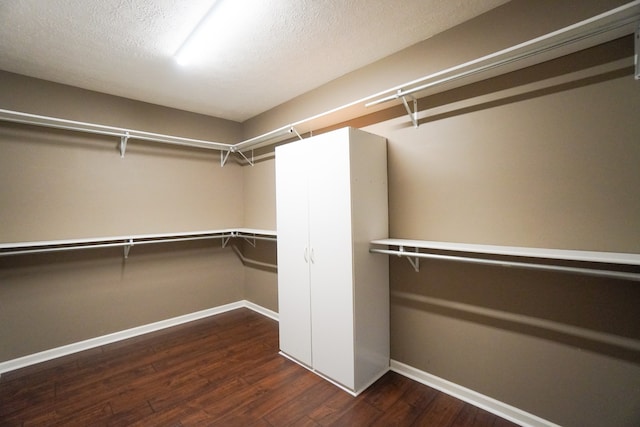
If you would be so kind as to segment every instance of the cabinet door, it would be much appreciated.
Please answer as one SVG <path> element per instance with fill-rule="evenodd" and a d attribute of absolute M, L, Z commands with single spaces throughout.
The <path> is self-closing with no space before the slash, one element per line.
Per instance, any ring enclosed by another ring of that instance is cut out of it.
<path fill-rule="evenodd" d="M 354 388 L 353 286 L 351 224 L 350 169 L 349 160 L 348 129 L 314 137 L 312 161 L 309 167 L 309 217 L 310 245 L 312 249 L 311 279 L 313 368 L 319 372 L 349 388 Z"/>
<path fill-rule="evenodd" d="M 278 266 L 278 290 L 280 349 L 286 354 L 307 365 L 312 366 L 309 268 L 308 199 L 307 192 L 306 143 L 297 143 L 284 145 L 276 149 L 276 198 L 278 242 L 277 246 Z"/>

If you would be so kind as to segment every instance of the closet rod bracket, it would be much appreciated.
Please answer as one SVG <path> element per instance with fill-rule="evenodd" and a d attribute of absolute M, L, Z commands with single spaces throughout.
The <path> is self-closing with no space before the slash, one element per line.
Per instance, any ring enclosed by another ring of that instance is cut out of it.
<path fill-rule="evenodd" d="M 256 246 L 256 241 L 255 234 L 254 234 L 250 236 L 243 236 L 243 240 L 250 244 L 251 246 L 255 248 Z"/>
<path fill-rule="evenodd" d="M 129 255 L 131 247 L 134 245 L 133 239 L 129 239 L 127 244 L 123 247 L 124 253 L 124 258 L 127 259 Z"/>
<path fill-rule="evenodd" d="M 295 128 L 296 127 L 291 126 L 290 131 L 291 132 L 295 133 L 295 135 L 299 138 L 297 139 L 302 140 L 304 139 Z"/>
<path fill-rule="evenodd" d="M 414 128 L 418 128 L 418 102 L 416 98 L 410 95 L 401 95 L 402 102 L 413 124 Z M 411 109 L 407 100 L 408 97 L 411 100 L 413 105 L 413 112 Z M 400 95 L 400 89 L 397 94 Z"/>
<path fill-rule="evenodd" d="M 228 150 L 224 151 L 221 151 L 221 167 L 224 167 L 229 158 L 231 153 L 235 153 L 242 157 L 249 165 L 254 166 L 254 152 L 252 148 L 251 153 L 251 158 L 249 158 L 240 150 L 239 150 L 234 146 L 230 146 Z"/>
<path fill-rule="evenodd" d="M 226 248 L 226 247 L 231 239 L 241 237 L 239 232 L 235 230 L 232 230 L 227 236 L 223 236 L 222 239 L 222 248 Z"/>
<path fill-rule="evenodd" d="M 251 159 L 250 159 L 241 151 L 237 151 L 237 152 L 250 166 L 254 166 L 254 151 L 252 148 L 251 153 Z"/>
<path fill-rule="evenodd" d="M 634 76 L 636 80 L 640 80 L 640 20 L 636 27 L 634 38 L 634 43 L 635 51 L 634 58 L 635 72 Z"/>
<path fill-rule="evenodd" d="M 233 147 L 231 147 L 227 150 L 221 150 L 220 153 L 220 166 L 223 167 L 224 167 L 230 155 L 234 150 L 233 151 Z"/>
<path fill-rule="evenodd" d="M 129 132 L 124 132 L 126 133 L 122 136 L 121 136 L 119 148 L 120 150 L 120 158 L 124 158 L 129 137 Z"/>
<path fill-rule="evenodd" d="M 406 255 L 409 262 L 413 268 L 415 272 L 419 272 L 420 270 L 420 261 L 419 257 L 412 257 L 408 255 Z M 402 253 L 409 253 L 412 251 L 406 251 L 404 247 L 405 246 L 399 246 L 399 252 Z M 418 248 L 415 248 L 415 252 L 419 252 Z M 398 257 L 404 256 L 402 254 L 398 254 Z"/>

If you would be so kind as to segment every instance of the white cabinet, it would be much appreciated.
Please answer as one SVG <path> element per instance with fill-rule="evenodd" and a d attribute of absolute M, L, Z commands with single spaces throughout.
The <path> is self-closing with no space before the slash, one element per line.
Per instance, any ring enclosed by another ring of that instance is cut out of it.
<path fill-rule="evenodd" d="M 280 348 L 283 353 L 354 394 L 359 393 L 389 369 L 389 307 L 388 264 L 369 253 L 369 241 L 388 235 L 386 141 L 382 138 L 350 127 L 276 147 L 276 179 L 278 254 L 278 292 L 280 335 Z"/>

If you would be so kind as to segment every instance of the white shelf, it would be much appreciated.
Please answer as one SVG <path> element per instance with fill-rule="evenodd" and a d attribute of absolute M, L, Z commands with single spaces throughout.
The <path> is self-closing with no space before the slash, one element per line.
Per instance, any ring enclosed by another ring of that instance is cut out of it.
<path fill-rule="evenodd" d="M 228 151 L 232 145 L 211 141 L 166 135 L 124 128 L 70 120 L 1 109 L 0 110 L 0 121 L 6 121 L 16 123 L 75 131 L 94 134 L 106 135 L 129 139 L 133 139 L 157 142 L 175 145 L 189 146 L 224 151 Z"/>
<path fill-rule="evenodd" d="M 71 239 L 4 243 L 0 243 L 0 256 L 7 255 L 18 255 L 30 253 L 37 253 L 84 249 L 114 247 L 124 247 L 126 258 L 131 247 L 138 245 L 168 242 L 175 242 L 212 239 L 223 239 L 223 248 L 231 238 L 241 238 L 255 240 L 275 240 L 277 235 L 276 231 L 271 230 L 244 228 L 234 228 L 232 229 L 225 229 L 172 233 L 147 234 Z"/>
<path fill-rule="evenodd" d="M 413 95 L 420 97 L 503 74 L 541 63 L 604 43 L 629 34 L 633 34 L 637 27 L 640 19 L 640 1 L 636 0 L 587 19 L 525 42 L 476 59 L 420 78 L 389 90 L 389 95 L 367 103 L 370 106 L 399 99 L 404 96 Z"/>
<path fill-rule="evenodd" d="M 251 235 L 266 236 L 277 237 L 277 232 L 274 230 L 257 229 L 247 228 L 240 228 L 232 230 L 237 233 L 245 235 Z"/>
<path fill-rule="evenodd" d="M 401 239 L 391 239 L 385 239 L 375 240 L 370 243 L 374 245 L 393 246 L 408 248 L 413 248 L 459 252 L 522 257 L 591 262 L 619 264 L 626 265 L 640 265 L 640 254 L 626 253 L 570 250 L 509 246 L 502 246 L 458 243 Z"/>
<path fill-rule="evenodd" d="M 382 254 L 406 257 L 416 272 L 420 270 L 420 259 L 424 258 L 508 267 L 524 268 L 594 276 L 625 280 L 640 281 L 640 273 L 636 272 L 620 271 L 609 267 L 595 266 L 584 267 L 576 266 L 555 265 L 548 262 L 556 260 L 588 262 L 593 263 L 615 264 L 621 266 L 640 266 L 640 254 L 552 249 L 508 246 L 501 246 L 457 243 L 401 239 L 378 239 L 370 242 L 370 252 Z M 516 260 L 489 259 L 480 255 L 500 255 L 521 258 Z M 423 250 L 454 252 L 454 254 L 430 253 Z M 541 262 L 531 261 L 531 258 L 540 259 Z"/>

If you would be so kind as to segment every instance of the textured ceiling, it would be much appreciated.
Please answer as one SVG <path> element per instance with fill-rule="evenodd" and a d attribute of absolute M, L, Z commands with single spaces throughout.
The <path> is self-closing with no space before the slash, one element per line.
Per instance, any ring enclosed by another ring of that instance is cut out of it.
<path fill-rule="evenodd" d="M 211 6 L 213 0 L 0 0 L 0 69 L 120 96 L 238 121 L 243 121 L 312 89 L 465 21 L 505 2 L 501 0 L 222 0 L 216 4 L 217 32 L 208 36 L 204 55 L 188 67 L 180 67 L 171 56 Z"/>

